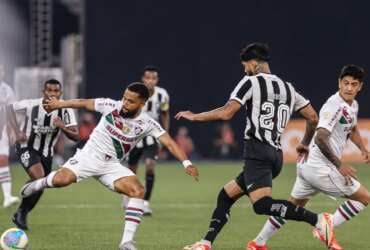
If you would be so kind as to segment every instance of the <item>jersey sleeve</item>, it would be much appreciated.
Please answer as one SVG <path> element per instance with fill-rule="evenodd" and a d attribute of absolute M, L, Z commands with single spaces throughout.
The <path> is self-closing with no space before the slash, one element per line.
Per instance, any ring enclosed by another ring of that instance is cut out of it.
<path fill-rule="evenodd" d="M 9 89 L 7 100 L 7 105 L 9 105 L 15 102 L 16 102 L 16 97 L 14 92 L 12 88 L 9 87 L 8 89 Z"/>
<path fill-rule="evenodd" d="M 334 103 L 332 102 L 328 102 L 323 105 L 323 106 L 321 110 L 320 109 L 319 122 L 317 128 L 324 128 L 331 132 L 341 117 L 342 111 L 342 106 Z"/>
<path fill-rule="evenodd" d="M 150 126 L 149 125 L 149 130 L 147 135 L 150 135 L 156 138 L 158 138 L 167 132 L 161 127 L 161 125 L 159 123 L 152 119 L 149 119 L 148 122 Z"/>
<path fill-rule="evenodd" d="M 249 77 L 247 76 L 245 76 L 237 85 L 231 94 L 229 100 L 234 100 L 238 102 L 242 105 L 245 105 L 248 100 L 252 97 L 252 83 Z"/>
<path fill-rule="evenodd" d="M 170 100 L 169 95 L 167 91 L 164 91 L 163 94 L 162 100 L 160 104 L 160 110 L 163 112 L 165 112 L 169 110 L 170 106 Z"/>
<path fill-rule="evenodd" d="M 64 112 L 63 117 L 63 121 L 66 127 L 77 126 L 77 123 L 75 114 L 73 110 L 74 109 L 67 108 L 69 109 L 65 109 Z"/>
<path fill-rule="evenodd" d="M 121 107 L 118 107 L 118 102 L 114 100 L 107 98 L 96 98 L 94 101 L 95 111 L 99 112 L 103 114 L 106 114 L 116 109 Z"/>
<path fill-rule="evenodd" d="M 298 111 L 310 104 L 310 101 L 308 100 L 299 93 L 297 92 L 295 92 L 295 96 L 294 111 Z"/>

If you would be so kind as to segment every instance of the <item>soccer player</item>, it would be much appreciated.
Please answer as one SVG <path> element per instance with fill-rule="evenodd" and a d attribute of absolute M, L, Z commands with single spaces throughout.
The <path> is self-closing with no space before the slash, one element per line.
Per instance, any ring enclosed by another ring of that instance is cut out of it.
<path fill-rule="evenodd" d="M 245 106 L 247 113 L 246 121 L 244 157 L 245 161 L 244 169 L 236 179 L 229 182 L 221 190 L 217 199 L 217 206 L 213 213 L 209 228 L 205 236 L 201 241 L 187 247 L 183 249 L 202 250 L 209 250 L 216 237 L 228 220 L 230 207 L 243 195 L 247 194 L 252 203 L 255 214 L 279 216 L 287 219 L 307 222 L 314 227 L 318 228 L 318 232 L 330 242 L 333 237 L 333 228 L 330 214 L 324 213 L 319 215 L 296 205 L 286 200 L 280 200 L 272 198 L 272 180 L 279 175 L 283 162 L 283 154 L 281 149 L 280 138 L 293 112 L 299 112 L 306 120 L 306 132 L 301 144 L 297 147 L 297 151 L 302 154 L 307 152 L 309 143 L 313 137 L 318 118 L 316 113 L 308 101 L 296 91 L 292 84 L 285 81 L 270 72 L 269 63 L 269 52 L 267 44 L 253 43 L 244 48 L 241 53 L 241 61 L 247 74 L 239 83 L 231 94 L 229 101 L 222 107 L 206 112 L 195 114 L 190 111 L 179 112 L 176 116 L 177 119 L 183 118 L 192 121 L 230 120 L 241 107 Z"/>
<path fill-rule="evenodd" d="M 11 192 L 11 175 L 9 165 L 9 141 L 7 127 L 6 110 L 6 106 L 15 101 L 15 96 L 13 91 L 11 87 L 3 81 L 5 73 L 3 65 L 0 65 L 0 182 L 3 193 L 3 207 L 6 208 L 18 202 L 19 202 L 19 198 L 12 195 Z"/>
<path fill-rule="evenodd" d="M 155 179 L 155 167 L 158 156 L 157 156 L 159 148 L 157 140 L 151 136 L 146 136 L 131 150 L 128 159 L 129 168 L 136 174 L 138 166 L 139 160 L 143 159 L 146 167 L 145 178 L 144 215 L 152 215 L 152 210 L 149 201 L 151 197 Z M 141 80 L 149 89 L 151 95 L 142 110 L 148 114 L 149 116 L 162 125 L 165 131 L 169 132 L 170 117 L 169 112 L 169 95 L 165 89 L 157 86 L 159 79 L 159 70 L 153 66 L 146 66 L 143 71 Z"/>
<path fill-rule="evenodd" d="M 370 160 L 368 151 L 364 145 L 357 126 L 358 103 L 355 99 L 358 93 L 362 90 L 364 71 L 361 67 L 354 65 L 348 65 L 343 67 L 339 76 L 339 91 L 328 99 L 320 110 L 319 121 L 316 134 L 314 138 L 314 142 L 311 146 L 307 161 L 303 161 L 297 165 L 297 176 L 295 184 L 291 193 L 290 201 L 297 206 L 304 207 L 312 196 L 320 192 L 335 197 L 344 197 L 348 199 L 335 212 L 333 218 L 334 228 L 353 218 L 369 204 L 370 200 L 370 192 L 355 179 L 356 170 L 348 164 L 342 162 L 341 158 L 343 151 L 348 139 L 350 139 L 360 150 L 365 162 L 369 163 Z M 248 243 L 251 250 L 263 250 L 267 249 L 266 242 L 271 236 L 287 222 L 279 217 L 270 217 L 256 239 Z M 333 250 L 339 250 L 343 248 L 334 240 L 329 248 Z M 314 235 L 322 240 L 317 234 L 314 229 Z"/>
<path fill-rule="evenodd" d="M 76 120 L 73 110 L 64 108 L 52 111 L 51 109 L 43 106 L 48 100 L 56 99 L 60 99 L 62 92 L 62 87 L 60 81 L 53 79 L 49 79 L 44 84 L 42 93 L 44 97 L 36 99 L 23 100 L 13 103 L 8 110 L 11 126 L 20 139 L 16 143 L 16 152 L 18 159 L 29 177 L 31 181 L 39 179 L 48 175 L 52 169 L 52 162 L 54 151 L 54 147 L 61 132 L 62 132 L 70 139 L 77 141 L 79 137 Z M 40 191 L 28 197 L 23 199 L 12 219 L 13 223 L 23 230 L 28 230 L 27 218 L 29 213 L 37 204 L 43 193 L 44 192 Z M 15 116 L 17 113 L 25 117 L 23 124 L 18 125 Z"/>
<path fill-rule="evenodd" d="M 45 178 L 26 184 L 21 190 L 22 196 L 26 197 L 45 188 L 53 188 L 64 187 L 90 177 L 94 177 L 111 190 L 130 197 L 125 212 L 125 224 L 123 236 L 119 248 L 121 250 L 136 250 L 135 243 L 133 239 L 143 213 L 144 188 L 135 174 L 128 168 L 122 166 L 120 162 L 141 139 L 149 135 L 159 140 L 184 165 L 186 173 L 192 176 L 197 180 L 198 176 L 197 168 L 188 160 L 186 154 L 181 150 L 170 136 L 157 122 L 144 112 L 140 111 L 149 97 L 149 90 L 143 83 L 132 83 L 125 90 L 121 102 L 109 99 L 87 99 L 60 101 L 52 100 L 45 106 L 51 109 L 70 108 L 82 108 L 102 113 L 102 117 L 84 147 L 65 163 L 60 170 L 52 172 Z"/>

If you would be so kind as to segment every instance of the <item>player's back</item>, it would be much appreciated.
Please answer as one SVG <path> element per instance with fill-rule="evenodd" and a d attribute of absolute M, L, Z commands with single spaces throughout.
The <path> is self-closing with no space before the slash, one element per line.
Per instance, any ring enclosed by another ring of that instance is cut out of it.
<path fill-rule="evenodd" d="M 245 139 L 254 138 L 269 144 L 277 148 L 281 148 L 280 140 L 286 126 L 293 112 L 302 109 L 310 103 L 295 90 L 292 84 L 283 80 L 279 76 L 272 74 L 260 73 L 253 76 L 245 76 L 239 83 L 231 95 L 231 98 L 237 101 L 246 107 L 247 111 L 247 115 L 246 119 L 247 123 L 245 131 Z"/>

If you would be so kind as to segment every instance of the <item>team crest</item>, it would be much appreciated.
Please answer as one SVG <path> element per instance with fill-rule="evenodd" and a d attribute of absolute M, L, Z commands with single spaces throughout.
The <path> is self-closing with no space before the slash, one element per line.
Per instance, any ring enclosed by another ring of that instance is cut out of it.
<path fill-rule="evenodd" d="M 353 120 L 347 109 L 347 108 L 344 107 L 342 111 L 342 116 L 339 121 L 342 124 L 350 124 L 354 121 Z"/>
<path fill-rule="evenodd" d="M 125 123 L 122 127 L 122 131 L 124 134 L 128 134 L 131 130 L 129 126 L 126 124 Z"/>

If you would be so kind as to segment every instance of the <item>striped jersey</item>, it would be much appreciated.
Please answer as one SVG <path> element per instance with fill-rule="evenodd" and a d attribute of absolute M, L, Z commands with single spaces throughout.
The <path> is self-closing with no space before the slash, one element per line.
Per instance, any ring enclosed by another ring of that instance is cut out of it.
<path fill-rule="evenodd" d="M 47 113 L 42 104 L 42 98 L 37 99 L 23 100 L 13 103 L 13 108 L 18 116 L 24 118 L 19 128 L 27 135 L 27 141 L 17 145 L 17 147 L 24 148 L 31 148 L 35 150 L 45 157 L 52 157 L 54 153 L 54 147 L 60 134 L 60 129 L 54 126 L 54 119 L 58 117 L 63 121 L 66 127 L 77 126 L 76 118 L 72 109 L 60 109 Z"/>
<path fill-rule="evenodd" d="M 125 118 L 121 116 L 122 101 L 117 101 L 105 98 L 98 98 L 94 100 L 95 110 L 102 113 L 102 117 L 82 150 L 82 151 L 87 150 L 96 152 L 102 159 L 113 159 L 119 161 L 126 157 L 132 148 L 141 140 L 146 136 L 153 136 L 154 138 L 158 138 L 164 134 L 165 130 L 152 118 L 147 113 L 141 112 L 136 118 Z"/>
<path fill-rule="evenodd" d="M 12 103 L 16 100 L 14 92 L 11 87 L 7 84 L 5 82 L 1 81 L 0 84 L 0 138 L 1 140 L 3 129 L 5 128 L 6 122 L 6 106 L 11 104 Z"/>
<path fill-rule="evenodd" d="M 165 112 L 169 110 L 169 96 L 167 91 L 163 88 L 156 86 L 155 86 L 153 95 L 148 99 L 145 105 L 142 110 L 146 113 L 152 118 L 159 123 L 160 123 L 160 118 L 161 112 Z M 141 148 L 145 146 L 149 146 L 154 144 L 156 141 L 154 137 L 150 136 L 143 138 L 143 140 L 138 143 L 136 147 Z"/>
<path fill-rule="evenodd" d="M 245 139 L 255 138 L 256 139 L 269 144 L 276 148 L 281 149 L 281 136 L 294 110 L 295 112 L 307 106 L 310 102 L 297 92 L 291 83 L 285 81 L 273 74 L 260 73 L 253 76 L 246 76 L 240 81 L 231 94 L 230 100 L 235 100 L 245 107 L 247 111 L 245 135 Z"/>

